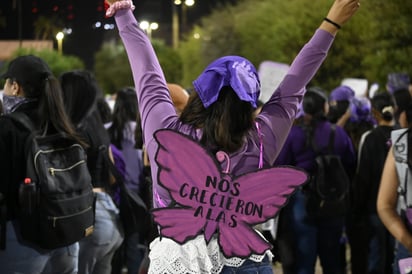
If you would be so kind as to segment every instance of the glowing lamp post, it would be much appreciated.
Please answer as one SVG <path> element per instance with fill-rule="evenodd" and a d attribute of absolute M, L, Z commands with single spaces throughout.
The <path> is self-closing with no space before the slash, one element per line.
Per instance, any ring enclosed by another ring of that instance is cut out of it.
<path fill-rule="evenodd" d="M 56 34 L 56 38 L 58 45 L 58 50 L 59 54 L 62 54 L 63 50 L 63 44 L 64 34 L 63 32 L 59 32 Z"/>
<path fill-rule="evenodd" d="M 139 26 L 140 26 L 141 29 L 145 30 L 150 40 L 152 39 L 152 32 L 153 30 L 157 30 L 159 27 L 158 23 L 155 22 L 141 21 Z"/>
<path fill-rule="evenodd" d="M 177 6 L 182 6 L 182 23 L 183 27 L 186 27 L 186 8 L 189 7 L 193 6 L 195 4 L 195 0 L 173 0 L 172 11 L 172 27 L 173 35 L 172 39 L 173 43 L 173 48 L 177 49 L 179 42 L 180 31 L 179 28 L 179 18 Z"/>

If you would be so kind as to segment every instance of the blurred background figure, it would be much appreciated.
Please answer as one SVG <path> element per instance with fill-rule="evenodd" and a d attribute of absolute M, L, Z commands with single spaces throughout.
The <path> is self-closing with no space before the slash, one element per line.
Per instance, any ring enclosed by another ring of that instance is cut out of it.
<path fill-rule="evenodd" d="M 364 269 L 358 273 L 377 273 L 388 274 L 392 273 L 392 267 L 394 247 L 394 243 L 393 238 L 379 219 L 376 208 L 377 198 L 382 172 L 386 157 L 391 145 L 390 138 L 391 132 L 394 128 L 395 124 L 395 104 L 393 96 L 387 92 L 382 92 L 376 94 L 372 99 L 372 112 L 377 122 L 377 126 L 363 134 L 359 147 L 357 172 L 353 186 L 353 200 L 352 211 L 353 223 L 362 224 L 365 229 L 365 237 L 359 239 L 357 246 L 366 255 L 363 255 L 365 260 L 363 264 Z"/>
<path fill-rule="evenodd" d="M 60 80 L 63 91 L 64 103 L 67 111 L 72 121 L 76 126 L 79 133 L 86 141 L 90 145 L 87 149 L 87 163 L 92 179 L 93 188 L 96 198 L 96 206 L 95 229 L 93 234 L 79 242 L 80 246 L 79 261 L 79 274 L 89 274 L 93 273 L 106 274 L 111 274 L 111 262 L 115 252 L 120 246 L 123 241 L 123 230 L 119 215 L 119 211 L 110 194 L 111 186 L 113 182 L 109 167 L 107 163 L 106 159 L 110 157 L 110 140 L 97 109 L 96 102 L 98 96 L 101 92 L 99 87 L 94 77 L 90 72 L 80 70 L 78 71 L 71 71 L 64 73 L 60 76 Z"/>
<path fill-rule="evenodd" d="M 1 243 L 6 245 L 6 250 L 0 250 L 0 261 L 1 273 L 7 274 L 16 273 L 76 273 L 78 262 L 79 246 L 78 242 L 60 248 L 49 250 L 40 249 L 22 240 L 22 236 L 19 226 L 19 213 L 18 186 L 24 181 L 27 159 L 26 149 L 27 139 L 31 132 L 4 115 L 13 112 L 21 112 L 28 116 L 39 131 L 48 134 L 57 132 L 65 134 L 80 143 L 85 144 L 77 135 L 63 104 L 61 86 L 44 60 L 34 55 L 27 55 L 18 57 L 10 62 L 6 73 L 0 76 L 5 79 L 2 101 L 4 114 L 0 116 L 0 193 L 6 202 L 0 205 L 0 219 Z"/>
<path fill-rule="evenodd" d="M 112 116 L 112 121 L 107 125 L 111 143 L 119 152 L 124 163 L 124 172 L 122 172 L 126 187 L 140 196 L 142 195 L 142 188 L 144 183 L 143 162 L 143 143 L 140 116 L 138 109 L 136 93 L 134 88 L 127 87 L 120 90 L 116 93 L 114 106 Z M 120 255 L 119 261 L 120 267 L 125 263 L 128 274 L 137 274 L 139 270 L 142 261 L 147 251 L 147 247 L 148 243 L 145 235 L 141 235 L 135 231 L 127 233 L 128 227 L 128 223 L 123 223 L 125 231 L 125 238 Z"/>
<path fill-rule="evenodd" d="M 337 87 L 330 92 L 329 97 L 329 110 L 327 114 L 327 117 L 329 121 L 343 127 L 350 116 L 349 107 L 351 101 L 355 96 L 355 92 L 348 86 L 343 85 Z"/>
<path fill-rule="evenodd" d="M 404 89 L 409 90 L 411 82 L 410 83 L 410 78 L 408 74 L 403 72 L 393 72 L 395 73 L 390 73 L 387 75 L 387 79 L 386 88 L 388 92 L 392 94 L 398 90 L 402 90 Z"/>
<path fill-rule="evenodd" d="M 411 178 L 410 174 L 411 170 L 412 156 L 411 150 L 412 146 L 412 137 L 411 133 L 412 121 L 412 103 L 405 109 L 405 125 L 406 127 L 392 131 L 391 136 L 392 144 L 387 156 L 382 174 L 381 179 L 377 202 L 377 211 L 382 222 L 396 240 L 393 264 L 393 274 L 404 273 L 408 273 L 411 267 L 406 267 L 400 271 L 399 264 L 399 260 L 412 257 L 412 222 L 410 192 Z"/>
<path fill-rule="evenodd" d="M 332 90 L 329 96 L 329 103 L 330 107 L 328 117 L 329 121 L 343 127 L 346 132 L 349 136 L 356 155 L 358 154 L 358 146 L 362 135 L 373 128 L 376 123 L 372 115 L 371 105 L 370 100 L 366 97 L 356 97 L 354 91 L 349 86 L 341 85 Z M 342 237 L 342 249 L 341 256 L 346 258 L 346 241 L 350 245 L 351 258 L 341 260 L 344 264 L 343 268 L 347 268 L 346 261 L 349 259 L 351 269 L 353 274 L 363 274 L 366 262 L 366 252 L 360 249 L 366 245 L 360 243 L 365 240 L 366 226 L 362 223 L 356 222 L 348 211 L 347 219 L 345 225 L 345 234 L 347 237 Z M 353 181 L 349 196 L 353 198 Z"/>
<path fill-rule="evenodd" d="M 345 215 L 339 215 L 328 218 L 319 218 L 311 214 L 308 202 L 310 194 L 310 182 L 296 192 L 281 213 L 282 222 L 280 236 L 285 235 L 283 227 L 287 228 L 287 239 L 291 248 L 288 252 L 295 258 L 287 262 L 281 257 L 283 273 L 313 273 L 318 256 L 324 273 L 343 273 L 341 250 L 341 240 L 345 222 Z M 305 170 L 313 176 L 316 168 L 315 160 L 316 154 L 313 144 L 322 149 L 329 149 L 329 139 L 332 123 L 328 121 L 326 117 L 329 107 L 327 97 L 324 91 L 317 87 L 308 89 L 303 99 L 303 116 L 297 118 L 283 147 L 274 165 L 293 165 Z M 333 151 L 339 156 L 348 174 L 353 175 L 356 157 L 350 137 L 342 127 L 336 125 Z"/>
<path fill-rule="evenodd" d="M 393 94 L 395 101 L 396 105 L 395 118 L 396 128 L 403 128 L 408 127 L 408 122 L 406 116 L 407 110 L 412 100 L 411 94 L 408 89 L 402 88 L 404 89 L 398 89 L 393 92 Z"/>

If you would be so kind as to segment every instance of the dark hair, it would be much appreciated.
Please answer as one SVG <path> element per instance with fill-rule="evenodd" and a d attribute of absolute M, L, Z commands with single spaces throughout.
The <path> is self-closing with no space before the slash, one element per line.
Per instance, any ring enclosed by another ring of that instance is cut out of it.
<path fill-rule="evenodd" d="M 412 128 L 412 102 L 409 102 L 409 103 L 404 110 L 406 115 L 406 118 L 408 125 L 409 128 Z"/>
<path fill-rule="evenodd" d="M 389 121 L 393 120 L 394 116 L 394 114 L 395 102 L 393 97 L 390 93 L 386 92 L 382 92 L 374 95 L 371 101 L 372 108 L 382 115 L 381 116 L 385 121 Z"/>
<path fill-rule="evenodd" d="M 135 140 L 136 141 L 135 146 L 137 148 L 142 148 L 143 144 L 141 125 L 140 117 L 138 109 L 137 97 L 136 94 L 135 89 L 131 87 L 127 87 L 120 90 L 116 93 L 116 99 L 112 116 L 112 125 L 108 130 L 111 141 L 117 148 L 122 149 L 121 145 L 123 138 L 123 134 L 126 124 L 130 121 L 136 121 Z"/>
<path fill-rule="evenodd" d="M 336 123 L 348 109 L 350 102 L 346 100 L 340 100 L 335 102 L 337 103 L 334 105 L 330 105 L 329 107 L 329 111 L 327 115 L 328 120 L 333 123 Z"/>
<path fill-rule="evenodd" d="M 229 85 L 222 88 L 219 94 L 218 100 L 207 108 L 205 108 L 196 92 L 191 94 L 187 105 L 182 112 L 180 118 L 182 122 L 203 130 L 203 134 L 200 143 L 204 145 L 214 152 L 220 150 L 231 153 L 237 151 L 243 144 L 245 134 L 253 127 L 253 113 L 254 109 L 250 103 L 239 99 L 239 98 Z"/>
<path fill-rule="evenodd" d="M 102 121 L 104 124 L 108 123 L 112 121 L 112 111 L 108 103 L 104 97 L 98 97 L 96 101 L 96 103 L 97 109 L 101 117 Z"/>
<path fill-rule="evenodd" d="M 91 111 L 96 101 L 97 95 L 99 91 L 99 88 L 96 81 L 94 77 L 90 72 L 82 70 L 73 70 L 75 71 L 64 72 L 60 77 L 61 86 L 64 91 L 64 102 L 67 112 L 75 125 L 78 125 L 87 114 Z"/>
<path fill-rule="evenodd" d="M 308 89 L 304 96 L 302 106 L 305 113 L 308 114 L 312 115 L 315 119 L 319 118 L 323 118 L 325 115 L 324 106 L 325 108 L 325 103 L 327 102 L 327 98 L 324 91 L 321 88 L 317 87 L 313 87 Z"/>
<path fill-rule="evenodd" d="M 400 114 L 408 108 L 410 103 L 412 100 L 412 98 L 408 89 L 399 89 L 394 92 L 393 95 L 396 105 L 396 109 L 395 118 L 398 119 Z"/>
<path fill-rule="evenodd" d="M 322 120 L 326 120 L 325 111 L 325 105 L 327 101 L 327 97 L 324 90 L 319 87 L 312 87 L 308 88 L 303 98 L 302 106 L 305 116 L 310 115 L 310 121 L 306 120 L 303 118 L 299 120 L 305 124 L 302 127 L 305 133 L 306 137 L 306 146 L 307 148 L 312 146 L 313 135 L 316 128 L 318 122 Z"/>
<path fill-rule="evenodd" d="M 34 86 L 24 83 L 19 83 L 24 91 L 24 96 L 27 98 L 37 99 L 39 103 L 37 111 L 41 129 L 45 129 L 50 130 L 49 123 L 50 122 L 54 130 L 65 133 L 83 145 L 85 145 L 84 143 L 77 134 L 73 125 L 65 109 L 62 92 L 59 82 L 53 75 L 44 76 L 44 78 L 39 85 Z"/>
<path fill-rule="evenodd" d="M 66 108 L 76 126 L 79 133 L 86 139 L 89 144 L 87 151 L 87 163 L 92 179 L 92 183 L 94 187 L 102 187 L 107 188 L 110 180 L 110 168 L 104 159 L 110 144 L 110 140 L 107 131 L 104 126 L 96 106 L 97 97 L 101 92 L 94 77 L 90 72 L 81 70 L 74 70 L 62 74 L 60 78 L 64 96 Z"/>

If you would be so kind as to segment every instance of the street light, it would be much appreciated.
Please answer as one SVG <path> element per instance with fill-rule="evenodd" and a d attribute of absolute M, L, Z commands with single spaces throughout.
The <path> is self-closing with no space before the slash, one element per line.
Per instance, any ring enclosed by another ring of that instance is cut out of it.
<path fill-rule="evenodd" d="M 179 19 L 177 6 L 183 5 L 182 6 L 182 24 L 185 29 L 186 25 L 186 8 L 189 7 L 193 6 L 195 4 L 195 0 L 184 0 L 184 2 L 181 0 L 173 0 L 172 9 L 172 30 L 173 34 L 172 38 L 173 44 L 173 48 L 177 49 L 179 42 L 180 31 L 179 30 Z"/>
<path fill-rule="evenodd" d="M 64 34 L 63 32 L 59 32 L 56 34 L 56 38 L 58 45 L 58 50 L 59 54 L 62 54 L 63 48 L 63 44 Z"/>
<path fill-rule="evenodd" d="M 185 32 L 187 25 L 187 7 L 192 7 L 195 3 L 195 1 L 193 0 L 185 0 L 184 5 L 182 5 L 182 23 L 183 29 Z"/>
<path fill-rule="evenodd" d="M 158 23 L 155 22 L 141 21 L 139 25 L 141 29 L 145 30 L 150 40 L 152 39 L 152 32 L 153 30 L 157 30 L 159 27 Z"/>

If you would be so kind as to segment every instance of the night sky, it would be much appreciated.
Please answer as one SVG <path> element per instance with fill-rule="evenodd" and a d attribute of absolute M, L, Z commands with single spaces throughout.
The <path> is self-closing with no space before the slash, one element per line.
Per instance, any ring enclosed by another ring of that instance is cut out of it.
<path fill-rule="evenodd" d="M 63 50 L 65 54 L 70 54 L 78 56 L 85 61 L 87 69 L 93 67 L 93 57 L 95 52 L 99 49 L 102 42 L 106 39 L 117 36 L 117 30 L 106 30 L 102 27 L 96 29 L 95 22 L 101 22 L 103 27 L 106 24 L 113 24 L 113 18 L 105 18 L 104 13 L 104 0 L 0 0 L 0 40 L 27 40 L 35 39 L 36 31 L 35 33 L 34 23 L 40 16 L 44 16 L 54 21 L 57 28 L 68 28 L 72 29 L 72 33 L 64 38 Z M 153 38 L 163 39 L 167 44 L 171 45 L 172 33 L 172 0 L 133 0 L 136 7 L 135 13 L 138 20 L 146 20 L 159 23 L 159 29 L 152 33 Z M 236 0 L 195 0 L 195 6 L 187 8 L 186 16 L 187 20 L 187 30 L 203 16 L 208 14 L 221 3 L 236 3 Z M 19 12 L 19 2 L 21 5 L 21 12 Z M 49 37 L 49 39 L 54 39 L 54 37 Z"/>

